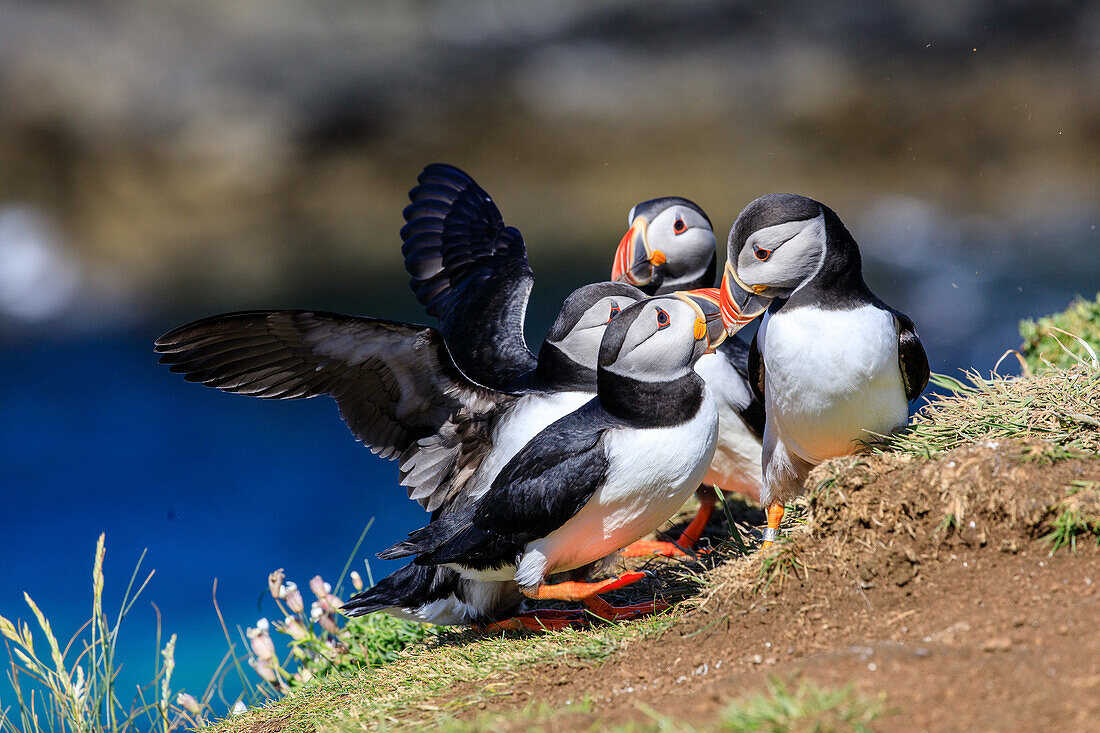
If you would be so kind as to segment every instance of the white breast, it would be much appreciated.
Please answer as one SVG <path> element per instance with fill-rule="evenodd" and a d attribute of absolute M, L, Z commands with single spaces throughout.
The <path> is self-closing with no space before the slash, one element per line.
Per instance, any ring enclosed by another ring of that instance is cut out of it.
<path fill-rule="evenodd" d="M 868 431 L 884 435 L 907 423 L 908 411 L 898 360 L 898 337 L 892 314 L 870 305 L 853 310 L 825 310 L 807 306 L 766 315 L 759 336 L 766 370 L 765 389 L 769 430 L 774 428 L 788 450 L 814 464 L 835 456 L 848 454 L 858 447 L 857 441 L 872 438 Z"/>
<path fill-rule="evenodd" d="M 594 398 L 594 394 L 585 392 L 562 392 L 546 394 L 532 394 L 521 397 L 506 417 L 494 428 L 492 449 L 468 485 L 468 491 L 475 499 L 487 492 L 503 466 L 536 435 L 552 423 L 577 409 Z"/>
<path fill-rule="evenodd" d="M 529 544 L 515 578 L 521 585 L 549 574 L 576 568 L 606 556 L 655 530 L 678 510 L 699 484 L 709 466 L 715 447 L 718 419 L 714 398 L 704 389 L 704 399 L 697 414 L 686 423 L 673 427 L 641 429 L 613 429 L 606 438 L 606 451 L 610 463 L 605 481 L 585 506 L 563 526 L 546 537 Z"/>
<path fill-rule="evenodd" d="M 719 422 L 717 441 L 714 457 L 702 482 L 731 491 L 735 491 L 755 499 L 759 496 L 761 484 L 761 440 L 745 424 L 738 411 L 749 405 L 753 398 L 749 385 L 722 354 L 709 354 L 700 358 L 695 367 L 696 372 L 705 379 L 709 391 L 713 394 L 717 407 Z"/>

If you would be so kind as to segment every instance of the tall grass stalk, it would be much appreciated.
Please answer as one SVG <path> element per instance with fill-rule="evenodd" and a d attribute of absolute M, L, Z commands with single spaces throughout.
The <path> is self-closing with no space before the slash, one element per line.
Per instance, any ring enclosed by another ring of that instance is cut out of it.
<path fill-rule="evenodd" d="M 136 565 L 113 625 L 103 605 L 105 536 L 101 534 L 97 543 L 92 572 L 92 617 L 73 634 L 63 649 L 48 618 L 26 592 L 24 597 L 48 649 L 48 655 L 35 646 L 35 633 L 29 623 L 0 617 L 0 629 L 11 660 L 7 675 L 14 693 L 14 705 L 0 708 L 0 730 L 4 733 L 121 733 L 134 730 L 160 730 L 166 732 L 203 725 L 208 705 L 189 696 L 172 697 L 171 678 L 175 663 L 176 635 L 172 635 L 163 649 L 159 649 L 159 614 L 157 644 L 159 653 L 153 680 L 139 690 L 130 705 L 122 704 L 117 687 L 116 649 L 122 622 L 153 576 L 152 571 L 138 584 L 144 552 Z M 156 690 L 153 701 L 145 702 L 145 690 Z M 203 699 L 209 701 L 210 689 Z"/>

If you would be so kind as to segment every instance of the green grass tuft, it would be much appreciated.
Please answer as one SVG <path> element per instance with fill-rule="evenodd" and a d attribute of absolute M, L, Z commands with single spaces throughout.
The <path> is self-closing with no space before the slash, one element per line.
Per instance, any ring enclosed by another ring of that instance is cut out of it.
<path fill-rule="evenodd" d="M 1053 556 L 1058 550 L 1068 547 L 1071 553 L 1075 553 L 1077 549 L 1077 539 L 1079 535 L 1092 535 L 1100 546 L 1100 481 L 1075 481 L 1066 489 L 1066 497 L 1053 507 L 1054 519 L 1049 523 L 1051 531 L 1041 539 L 1043 543 L 1051 545 L 1049 555 Z"/>
<path fill-rule="evenodd" d="M 1077 336 L 1096 352 L 1100 351 L 1100 293 L 1093 302 L 1079 297 L 1063 312 L 1034 320 L 1025 320 L 1020 323 L 1020 333 L 1023 338 L 1022 355 L 1031 372 L 1040 372 L 1052 367 L 1067 368 L 1091 357 L 1083 344 L 1067 336 L 1064 332 Z"/>
<path fill-rule="evenodd" d="M 801 681 L 795 689 L 781 679 L 774 677 L 768 681 L 766 692 L 755 694 L 732 704 L 722 715 L 722 730 L 737 733 L 763 732 L 774 733 L 796 730 L 824 733 L 843 732 L 868 733 L 873 730 L 870 724 L 885 712 L 883 698 L 869 698 L 856 694 L 850 686 L 837 690 L 824 689 L 811 681 Z"/>
<path fill-rule="evenodd" d="M 439 628 L 398 618 L 384 613 L 377 613 L 364 617 L 347 619 L 345 639 L 356 652 L 361 661 L 357 666 L 377 667 L 394 661 L 405 648 L 414 643 L 420 642 L 438 633 Z"/>
<path fill-rule="evenodd" d="M 1015 378 L 985 378 L 974 372 L 967 373 L 967 382 L 936 374 L 936 384 L 951 391 L 948 395 L 932 397 L 918 413 L 908 430 L 886 437 L 873 450 L 902 452 L 920 457 L 929 457 L 967 444 L 991 440 L 1016 439 L 1046 442 L 1051 448 L 1042 457 L 1052 460 L 1100 451 L 1100 370 L 1088 365 L 1078 364 L 1066 369 L 1049 370 L 1042 374 Z"/>
<path fill-rule="evenodd" d="M 778 588 L 782 588 L 791 576 L 798 577 L 805 573 L 808 577 L 808 572 L 799 559 L 802 550 L 798 541 L 789 537 L 781 537 L 770 549 L 762 553 L 761 559 L 757 573 L 757 578 L 753 589 L 754 593 L 765 593 L 773 584 Z"/>

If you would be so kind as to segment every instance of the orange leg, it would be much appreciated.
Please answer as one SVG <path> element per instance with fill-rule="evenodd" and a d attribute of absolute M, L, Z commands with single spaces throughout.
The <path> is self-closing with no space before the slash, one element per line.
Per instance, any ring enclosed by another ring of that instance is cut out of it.
<path fill-rule="evenodd" d="M 785 510 L 783 503 L 775 503 L 767 506 L 767 527 L 764 532 L 761 548 L 766 548 L 772 545 L 774 541 L 778 539 L 778 535 L 779 527 Z"/>
<path fill-rule="evenodd" d="M 530 613 L 520 614 L 511 618 L 488 624 L 473 627 L 479 631 L 485 633 L 498 633 L 502 631 L 528 631 L 541 632 L 565 629 L 573 625 L 581 626 L 586 624 L 587 620 L 583 611 L 575 610 L 541 609 Z"/>
<path fill-rule="evenodd" d="M 571 581 L 549 585 L 540 585 L 536 591 L 527 595 L 535 598 L 579 601 L 583 602 L 591 614 L 603 620 L 625 620 L 639 617 L 668 607 L 667 603 L 660 601 L 623 606 L 614 606 L 601 598 L 596 594 L 631 585 L 646 577 L 646 572 L 628 572 L 600 582 L 590 583 Z"/>
<path fill-rule="evenodd" d="M 714 511 L 717 499 L 713 489 L 701 487 L 697 494 L 701 502 L 700 508 L 690 524 L 685 528 L 676 542 L 671 542 L 655 540 L 640 540 L 633 543 L 622 551 L 623 557 L 646 557 L 650 556 L 679 557 L 688 557 L 687 550 L 691 550 L 701 537 Z"/>
<path fill-rule="evenodd" d="M 597 593 L 604 592 L 628 586 L 646 577 L 646 572 L 627 572 L 615 577 L 593 583 L 573 581 L 541 585 L 533 592 L 524 591 L 529 597 L 542 600 L 582 601 L 592 615 L 605 620 L 627 620 L 668 608 L 668 604 L 660 599 L 648 603 L 623 606 L 614 606 L 598 597 Z M 582 625 L 588 621 L 583 611 L 574 610 L 542 609 L 476 628 L 484 632 L 515 631 L 529 630 L 536 631 L 559 630 L 575 625 Z"/>
<path fill-rule="evenodd" d="M 600 593 L 624 587 L 642 580 L 648 574 L 636 571 L 623 573 L 618 576 L 594 583 L 574 581 L 569 581 L 553 584 L 540 584 L 534 592 L 523 591 L 528 597 L 543 600 L 586 601 Z"/>

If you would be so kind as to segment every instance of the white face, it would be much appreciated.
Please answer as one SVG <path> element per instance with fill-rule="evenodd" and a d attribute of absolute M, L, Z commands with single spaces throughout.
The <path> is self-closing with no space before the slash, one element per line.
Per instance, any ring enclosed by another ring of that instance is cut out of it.
<path fill-rule="evenodd" d="M 572 360 L 577 363 L 596 370 L 600 343 L 607 325 L 620 311 L 637 301 L 621 296 L 608 296 L 597 301 L 584 312 L 576 324 L 562 340 L 555 342 L 556 346 Z"/>
<path fill-rule="evenodd" d="M 826 250 L 826 235 L 824 213 L 813 219 L 788 222 L 757 230 L 748 237 L 737 258 L 737 275 L 744 284 L 750 286 L 760 285 L 791 292 L 814 277 L 823 266 Z"/>
<path fill-rule="evenodd" d="M 716 250 L 716 241 L 713 230 L 705 218 L 693 209 L 682 205 L 672 205 L 659 213 L 647 226 L 647 242 L 651 250 L 659 250 L 666 255 L 665 269 L 673 279 L 696 273 L 708 265 Z"/>
<path fill-rule="evenodd" d="M 648 299 L 639 304 L 641 311 L 631 324 L 625 335 L 622 346 L 613 364 L 606 367 L 611 372 L 643 381 L 667 381 L 691 370 L 693 364 L 705 352 L 707 343 L 705 335 L 700 339 L 695 337 L 696 312 L 691 306 L 677 298 L 669 296 Z"/>

